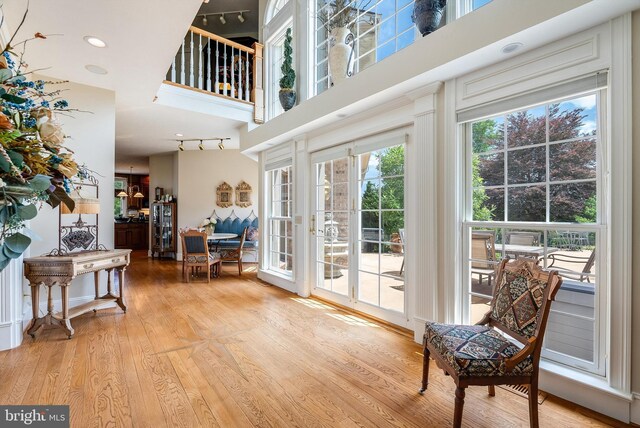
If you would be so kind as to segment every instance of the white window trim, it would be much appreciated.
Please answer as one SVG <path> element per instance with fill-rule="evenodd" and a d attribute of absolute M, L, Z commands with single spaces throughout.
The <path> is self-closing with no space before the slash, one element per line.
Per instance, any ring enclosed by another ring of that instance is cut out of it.
<path fill-rule="evenodd" d="M 291 280 L 295 279 L 295 230 L 294 223 L 293 208 L 295 201 L 292 199 L 295 194 L 294 175 L 294 169 L 290 158 L 289 160 L 282 161 L 275 165 L 267 165 L 264 170 L 265 192 L 265 224 L 263 230 L 266 232 L 262 268 L 262 270 L 274 275 Z M 288 253 L 275 252 L 275 253 L 289 255 L 292 257 L 292 267 L 290 271 L 272 268 L 271 263 L 271 258 L 274 253 L 271 246 L 271 240 L 272 236 L 271 225 L 271 220 L 277 220 L 290 221 L 292 226 L 291 229 L 291 241 L 292 245 Z M 290 213 L 289 217 L 271 216 L 273 183 L 270 176 L 272 172 L 286 167 L 290 167 L 290 175 L 289 179 L 290 187 L 289 191 Z"/>
<path fill-rule="evenodd" d="M 590 386 L 615 397 L 631 400 L 631 257 L 632 180 L 631 149 L 632 145 L 631 96 L 631 15 L 629 13 L 585 32 L 585 38 L 599 38 L 598 31 L 611 36 L 600 42 L 604 57 L 597 56 L 580 64 L 558 64 L 558 69 L 547 63 L 545 78 L 556 78 L 558 83 L 590 68 L 596 71 L 607 59 L 605 54 L 610 53 L 607 120 L 607 144 L 611 146 L 611 154 L 607 164 L 616 166 L 605 172 L 605 185 L 609 185 L 608 218 L 609 229 L 607 262 L 609 266 L 609 284 L 616 284 L 609 287 L 609 302 L 605 324 L 607 333 L 604 338 L 607 355 L 606 368 L 606 385 L 595 383 Z M 460 100 L 465 108 L 471 106 L 473 96 L 465 96 L 464 77 L 448 81 L 445 88 L 445 98 L 448 107 L 445 112 L 445 137 L 443 150 L 445 162 L 442 172 L 445 198 L 444 216 L 445 254 L 452 256 L 446 257 L 443 263 L 445 283 L 454 285 L 454 289 L 445 291 L 445 322 L 459 322 L 463 296 L 461 292 L 462 272 L 461 242 L 462 228 L 461 215 L 464 198 L 463 165 L 459 142 L 460 132 L 456 119 L 456 106 Z M 562 385 L 558 382 L 551 391 L 559 395 L 570 394 L 572 401 L 581 402 L 580 395 L 575 394 L 575 383 L 580 384 L 579 380 L 566 377 Z M 513 65 L 514 61 L 525 61 L 537 52 L 533 51 L 499 65 L 505 69 Z M 544 51 L 548 48 L 560 47 L 575 36 L 539 48 Z M 622 420 L 628 420 L 629 416 L 607 411 L 603 408 L 604 413 Z M 558 376 L 566 376 L 567 371 L 558 372 Z M 548 364 L 547 369 L 553 371 L 553 364 Z M 486 93 L 478 96 L 486 101 Z M 504 93 L 502 85 L 499 93 Z"/>
<path fill-rule="evenodd" d="M 274 60 L 271 54 L 270 45 L 281 37 L 287 28 L 291 28 L 294 36 L 292 41 L 294 54 L 294 61 L 296 54 L 296 33 L 294 21 L 294 5 L 295 1 L 290 0 L 274 16 L 271 11 L 275 2 L 273 0 L 267 7 L 267 13 L 265 13 L 265 20 L 263 28 L 264 50 L 264 64 L 267 64 L 264 77 L 264 88 L 268 91 L 266 94 L 267 98 L 265 116 L 266 120 L 271 120 L 274 116 L 274 112 L 270 109 L 272 97 L 278 98 L 278 93 L 271 93 L 271 86 L 274 78 L 271 65 Z"/>

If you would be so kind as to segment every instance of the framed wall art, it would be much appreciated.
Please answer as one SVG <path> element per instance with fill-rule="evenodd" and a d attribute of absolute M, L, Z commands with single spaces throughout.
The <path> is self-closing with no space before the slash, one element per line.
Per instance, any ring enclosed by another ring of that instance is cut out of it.
<path fill-rule="evenodd" d="M 224 208 L 232 206 L 232 196 L 233 188 L 228 183 L 224 182 L 218 186 L 216 192 L 217 198 L 217 202 L 216 200 L 217 205 Z"/>
<path fill-rule="evenodd" d="M 252 205 L 251 199 L 251 195 L 252 189 L 250 185 L 243 180 L 236 188 L 236 197 L 235 204 L 240 207 L 248 207 Z"/>

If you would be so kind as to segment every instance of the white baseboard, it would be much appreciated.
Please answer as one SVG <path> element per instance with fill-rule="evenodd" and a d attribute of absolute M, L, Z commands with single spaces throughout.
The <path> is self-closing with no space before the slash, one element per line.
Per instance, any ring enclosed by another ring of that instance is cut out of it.
<path fill-rule="evenodd" d="M 631 403 L 630 406 L 630 422 L 634 424 L 640 424 L 640 394 L 636 392 L 632 393 L 633 398 Z"/>
<path fill-rule="evenodd" d="M 264 270 L 258 270 L 257 277 L 262 280 L 292 293 L 297 293 L 297 288 L 294 280 L 283 277 Z"/>
<path fill-rule="evenodd" d="M 413 318 L 414 322 L 413 328 L 414 336 L 414 342 L 422 344 L 423 342 L 423 338 L 424 334 L 425 326 L 427 320 L 423 318 L 414 316 Z"/>
<path fill-rule="evenodd" d="M 23 332 L 22 327 L 23 321 L 21 319 L 11 322 L 7 322 L 0 324 L 0 351 L 2 351 L 14 348 L 20 345 L 22 341 L 23 337 Z"/>

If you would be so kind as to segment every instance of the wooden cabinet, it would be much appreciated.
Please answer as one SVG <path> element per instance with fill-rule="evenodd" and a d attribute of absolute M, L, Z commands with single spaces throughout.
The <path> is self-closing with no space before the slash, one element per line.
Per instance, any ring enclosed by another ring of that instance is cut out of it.
<path fill-rule="evenodd" d="M 155 203 L 152 205 L 151 216 L 152 226 L 151 230 L 152 258 L 158 253 L 159 258 L 166 253 L 170 253 L 174 258 L 177 252 L 178 239 L 177 232 L 177 207 L 175 202 L 170 202 L 166 203 Z"/>
<path fill-rule="evenodd" d="M 148 249 L 148 223 L 116 223 L 115 226 L 114 247 L 117 249 Z"/>

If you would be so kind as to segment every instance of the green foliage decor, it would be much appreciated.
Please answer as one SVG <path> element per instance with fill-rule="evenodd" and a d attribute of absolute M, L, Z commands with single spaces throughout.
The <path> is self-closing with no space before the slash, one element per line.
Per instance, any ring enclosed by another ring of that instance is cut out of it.
<path fill-rule="evenodd" d="M 293 52 L 291 44 L 292 41 L 291 28 L 288 28 L 285 36 L 284 47 L 284 61 L 281 67 L 282 77 L 279 82 L 280 84 L 280 88 L 284 90 L 292 90 L 295 86 L 295 80 L 296 76 L 295 71 L 292 66 L 292 54 Z"/>
<path fill-rule="evenodd" d="M 69 111 L 68 102 L 60 97 L 61 90 L 48 91 L 45 86 L 62 82 L 30 81 L 23 58 L 25 46 L 29 41 L 46 39 L 45 35 L 37 33 L 32 37 L 14 45 L 13 41 L 25 20 L 28 10 L 24 15 L 20 25 L 0 54 L 0 271 L 4 269 L 12 259 L 18 258 L 30 245 L 31 239 L 24 223 L 36 217 L 43 201 L 55 208 L 62 202 L 72 210 L 75 204 L 68 194 L 71 190 L 71 178 L 86 176 L 86 169 L 79 168 L 73 157 L 73 152 L 63 145 L 65 136 L 59 124 L 55 121 L 54 112 L 64 113 Z"/>

